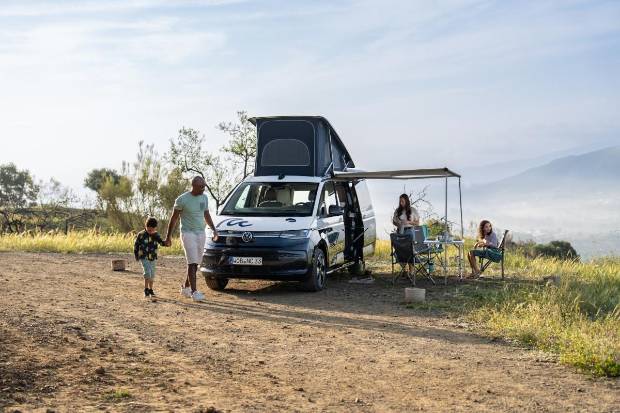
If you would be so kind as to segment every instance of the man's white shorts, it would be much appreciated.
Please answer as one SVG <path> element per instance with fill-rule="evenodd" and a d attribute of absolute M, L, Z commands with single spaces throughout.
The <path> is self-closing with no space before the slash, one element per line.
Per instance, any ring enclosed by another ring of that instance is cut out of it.
<path fill-rule="evenodd" d="M 203 230 L 202 232 L 181 232 L 181 239 L 185 254 L 187 264 L 199 264 L 201 263 L 205 245 L 206 241 L 206 234 Z"/>

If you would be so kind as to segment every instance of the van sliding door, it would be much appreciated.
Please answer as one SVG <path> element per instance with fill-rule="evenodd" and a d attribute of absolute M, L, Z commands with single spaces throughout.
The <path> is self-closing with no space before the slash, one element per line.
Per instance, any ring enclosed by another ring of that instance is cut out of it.
<path fill-rule="evenodd" d="M 345 232 L 343 218 L 343 214 L 330 214 L 330 206 L 332 211 L 340 206 L 336 193 L 333 182 L 329 181 L 324 183 L 321 194 L 318 212 L 318 221 L 319 231 L 324 234 L 328 245 L 328 266 L 330 267 L 344 263 L 344 254 Z"/>
<path fill-rule="evenodd" d="M 366 182 L 364 180 L 360 180 L 355 182 L 353 187 L 354 191 L 354 195 L 357 201 L 363 227 L 363 234 L 361 237 L 361 245 L 363 249 L 363 255 L 366 256 L 374 254 L 374 250 L 376 239 L 376 224 L 375 215 Z"/>

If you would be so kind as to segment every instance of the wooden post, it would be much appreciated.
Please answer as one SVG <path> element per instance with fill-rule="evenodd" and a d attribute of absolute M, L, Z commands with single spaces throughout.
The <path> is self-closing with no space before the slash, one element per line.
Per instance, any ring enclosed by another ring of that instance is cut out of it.
<path fill-rule="evenodd" d="M 502 253 L 501 266 L 501 279 L 504 280 L 504 259 L 505 249 Z"/>

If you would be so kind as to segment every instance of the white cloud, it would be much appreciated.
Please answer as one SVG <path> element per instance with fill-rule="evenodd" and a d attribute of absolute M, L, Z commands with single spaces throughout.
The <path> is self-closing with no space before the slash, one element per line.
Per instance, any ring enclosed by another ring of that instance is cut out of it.
<path fill-rule="evenodd" d="M 471 163 L 476 144 L 492 159 L 523 157 L 534 151 L 561 150 L 586 140 L 620 131 L 617 115 L 620 99 L 613 69 L 619 69 L 618 50 L 620 7 L 614 2 L 558 2 L 512 3 L 472 0 L 443 2 L 409 1 L 394 2 L 346 1 L 335 3 L 265 2 L 119 1 L 30 2 L 12 1 L 0 7 L 0 114 L 0 141 L 10 136 L 34 143 L 48 154 L 55 151 L 54 141 L 75 149 L 79 173 L 65 167 L 62 178 L 81 174 L 93 164 L 93 152 L 101 166 L 115 166 L 132 156 L 138 139 L 156 142 L 162 151 L 180 125 L 202 128 L 214 148 L 221 138 L 214 130 L 214 124 L 244 108 L 259 114 L 322 114 L 328 116 L 350 147 L 358 163 L 372 169 L 407 162 L 435 165 Z M 15 160 L 51 176 L 59 165 L 16 145 L 0 156 L 0 161 Z M 85 136 L 108 145 L 81 147 Z M 397 157 L 385 144 L 392 148 L 405 148 L 411 152 Z"/>
<path fill-rule="evenodd" d="M 247 0 L 104 0 L 85 0 L 59 1 L 52 2 L 48 1 L 38 1 L 19 0 L 15 1 L 6 1 L 0 9 L 0 17 L 33 17 L 81 14 L 104 13 L 117 13 L 146 10 L 156 8 L 177 8 L 185 6 L 218 6 L 241 3 Z"/>

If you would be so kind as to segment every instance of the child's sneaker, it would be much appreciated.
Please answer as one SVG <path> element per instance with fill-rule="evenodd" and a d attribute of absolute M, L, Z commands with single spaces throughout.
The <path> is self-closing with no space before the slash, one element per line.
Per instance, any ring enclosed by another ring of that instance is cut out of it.
<path fill-rule="evenodd" d="M 156 295 L 152 289 L 149 289 L 149 295 L 153 297 Z"/>
<path fill-rule="evenodd" d="M 205 299 L 205 298 L 204 294 L 198 291 L 194 291 L 192 294 L 192 297 L 193 301 L 201 301 Z"/>
<path fill-rule="evenodd" d="M 187 298 L 191 298 L 192 296 L 192 292 L 190 287 L 185 287 L 181 286 L 180 289 L 180 294 L 185 297 Z"/>
<path fill-rule="evenodd" d="M 144 290 L 144 297 L 147 298 L 148 298 L 150 294 L 150 290 L 146 288 Z"/>

